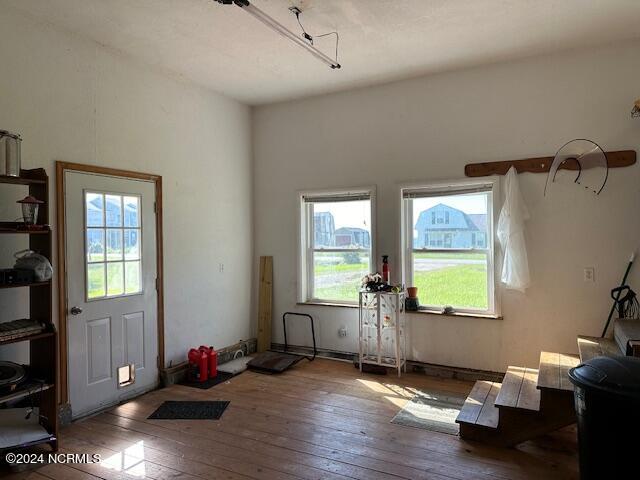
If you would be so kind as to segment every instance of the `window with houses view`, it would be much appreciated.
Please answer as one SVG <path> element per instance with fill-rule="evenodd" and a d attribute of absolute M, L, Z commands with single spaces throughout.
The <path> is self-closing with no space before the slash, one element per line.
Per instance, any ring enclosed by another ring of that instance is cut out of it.
<path fill-rule="evenodd" d="M 455 311 L 464 312 L 495 313 L 493 274 L 492 197 L 492 184 L 439 188 L 428 187 L 403 190 L 404 211 L 403 215 L 406 251 L 405 256 L 405 280 L 408 286 L 417 286 L 421 307 L 425 309 L 438 310 L 450 305 Z"/>
<path fill-rule="evenodd" d="M 85 192 L 86 287 L 86 300 L 108 297 L 114 297 L 142 293 L 141 268 L 141 227 L 140 197 L 96 192 Z"/>
<path fill-rule="evenodd" d="M 360 284 L 362 277 L 373 270 L 371 217 L 372 219 L 372 203 L 371 192 L 367 190 L 362 192 L 346 192 L 327 195 L 304 194 L 301 199 L 302 224 L 301 301 L 312 302 L 357 303 Z"/>

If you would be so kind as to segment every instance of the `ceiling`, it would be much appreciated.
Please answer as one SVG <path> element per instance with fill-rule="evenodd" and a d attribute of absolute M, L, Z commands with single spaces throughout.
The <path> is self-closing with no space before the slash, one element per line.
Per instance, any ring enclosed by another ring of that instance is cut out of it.
<path fill-rule="evenodd" d="M 221 5 L 211 0 L 4 0 L 3 4 L 82 35 L 127 54 L 140 61 L 172 72 L 245 103 L 256 105 L 386 82 L 399 79 L 556 51 L 640 37 L 640 0 L 251 0 L 254 4 L 294 31 L 299 32 L 295 18 L 287 9 L 294 2 L 304 10 L 302 20 L 311 35 L 336 30 L 340 33 L 339 59 L 343 69 L 332 70 L 234 5 Z M 332 36 L 317 41 L 316 45 L 331 57 L 335 54 Z"/>

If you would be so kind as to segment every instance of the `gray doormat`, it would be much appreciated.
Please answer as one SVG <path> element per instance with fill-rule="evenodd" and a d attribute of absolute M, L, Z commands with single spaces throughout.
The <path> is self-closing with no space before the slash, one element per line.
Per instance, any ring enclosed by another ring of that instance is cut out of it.
<path fill-rule="evenodd" d="M 228 401 L 166 401 L 148 417 L 148 419 L 185 419 L 189 420 L 194 419 L 219 419 L 227 407 L 231 403 Z"/>
<path fill-rule="evenodd" d="M 437 392 L 418 392 L 396 415 L 391 421 L 392 423 L 455 435 L 459 434 L 459 426 L 455 421 L 467 397 L 458 396 Z"/>

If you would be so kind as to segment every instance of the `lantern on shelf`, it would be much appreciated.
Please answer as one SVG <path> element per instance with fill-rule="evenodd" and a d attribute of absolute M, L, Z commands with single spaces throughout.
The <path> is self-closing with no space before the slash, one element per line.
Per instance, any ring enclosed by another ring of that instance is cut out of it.
<path fill-rule="evenodd" d="M 41 201 L 30 195 L 23 199 L 16 202 L 21 204 L 23 220 L 26 225 L 35 225 L 37 221 L 39 205 L 45 202 Z"/>

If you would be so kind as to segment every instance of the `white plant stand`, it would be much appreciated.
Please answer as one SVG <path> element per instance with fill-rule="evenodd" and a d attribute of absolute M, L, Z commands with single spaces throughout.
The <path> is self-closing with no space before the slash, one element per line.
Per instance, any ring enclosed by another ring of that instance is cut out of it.
<path fill-rule="evenodd" d="M 361 372 L 363 363 L 377 365 L 396 369 L 399 377 L 403 368 L 406 373 L 406 348 L 404 302 L 405 296 L 404 292 L 400 293 L 380 292 L 369 292 L 361 291 L 359 297 L 359 363 Z"/>

